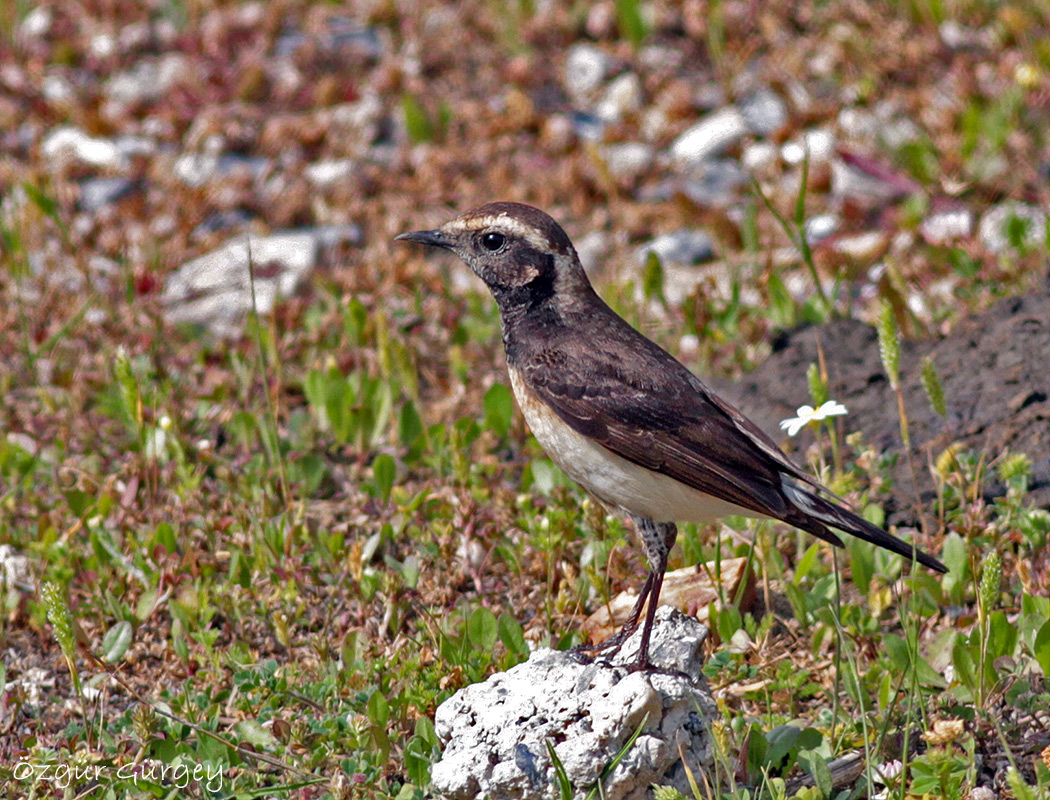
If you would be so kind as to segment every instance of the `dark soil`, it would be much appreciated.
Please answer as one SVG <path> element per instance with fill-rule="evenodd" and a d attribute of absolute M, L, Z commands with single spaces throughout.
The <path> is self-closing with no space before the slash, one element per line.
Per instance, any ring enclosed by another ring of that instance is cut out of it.
<path fill-rule="evenodd" d="M 902 341 L 900 366 L 919 492 L 925 506 L 935 496 L 934 482 L 928 465 L 954 441 L 992 461 L 1006 452 L 1026 454 L 1033 462 L 1029 498 L 1041 507 L 1050 507 L 1050 279 L 1037 292 L 1023 297 L 1004 299 L 985 312 L 961 321 L 945 339 Z M 818 341 L 823 348 L 829 379 L 829 395 L 850 409 L 842 421 L 844 433 L 859 431 L 876 450 L 904 454 L 895 395 L 881 363 L 875 329 L 855 320 L 842 320 L 819 326 L 807 326 L 782 334 L 774 344 L 774 354 L 756 370 L 738 382 L 711 381 L 713 387 L 744 410 L 767 432 L 777 433 L 779 421 L 795 415 L 796 407 L 808 401 L 806 370 L 818 360 Z M 946 421 L 934 412 L 919 379 L 921 359 L 931 356 L 944 386 L 948 415 Z M 912 497 L 914 484 L 906 457 L 898 459 L 893 478 L 898 496 Z M 894 510 L 891 520 L 898 523 L 914 521 L 913 510 L 906 504 Z M 987 500 L 1003 492 L 1003 487 L 991 481 Z"/>

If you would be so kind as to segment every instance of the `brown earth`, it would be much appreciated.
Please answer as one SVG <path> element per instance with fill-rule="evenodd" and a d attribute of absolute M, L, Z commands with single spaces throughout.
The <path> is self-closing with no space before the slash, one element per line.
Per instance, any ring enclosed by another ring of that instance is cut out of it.
<path fill-rule="evenodd" d="M 1050 278 L 1034 294 L 1001 300 L 988 310 L 959 322 L 948 336 L 937 340 L 910 340 L 901 342 L 900 370 L 920 496 L 926 506 L 935 496 L 934 482 L 927 464 L 954 441 L 992 461 L 1006 452 L 1026 454 L 1032 461 L 1029 499 L 1042 507 L 1050 507 Z M 802 327 L 781 334 L 773 343 L 774 353 L 761 366 L 737 382 L 710 381 L 711 386 L 741 407 L 767 432 L 779 432 L 779 420 L 794 416 L 798 406 L 808 401 L 806 369 L 818 360 L 818 340 L 823 348 L 829 380 L 829 396 L 850 409 L 842 421 L 844 432 L 862 431 L 865 441 L 877 450 L 903 454 L 896 399 L 881 362 L 875 329 L 856 320 L 842 320 L 823 325 Z M 930 355 L 943 383 L 948 412 L 946 421 L 934 412 L 919 379 L 921 359 Z M 899 497 L 913 497 L 913 481 L 906 457 L 898 459 L 892 478 Z M 913 512 L 906 502 L 890 509 L 893 523 L 914 522 Z M 990 480 L 985 498 L 989 500 L 1005 491 L 1002 485 Z"/>

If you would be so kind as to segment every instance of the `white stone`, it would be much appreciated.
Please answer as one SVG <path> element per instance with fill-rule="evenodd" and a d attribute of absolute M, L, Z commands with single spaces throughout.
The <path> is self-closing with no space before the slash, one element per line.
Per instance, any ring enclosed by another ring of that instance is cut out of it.
<path fill-rule="evenodd" d="M 946 244 L 955 240 L 968 237 L 972 234 L 974 226 L 974 213 L 968 209 L 960 207 L 932 213 L 923 220 L 920 226 L 920 232 L 922 236 L 928 243 L 937 245 Z"/>
<path fill-rule="evenodd" d="M 1002 252 L 1013 246 L 1009 235 L 1011 220 L 1016 219 L 1025 226 L 1024 243 L 1028 246 L 1038 246 L 1047 244 L 1047 214 L 1035 206 L 1016 201 L 1006 201 L 993 207 L 982 216 L 979 226 L 979 237 L 985 248 L 994 253 Z"/>
<path fill-rule="evenodd" d="M 751 132 L 761 136 L 769 136 L 780 130 L 788 122 L 788 113 L 787 106 L 777 93 L 768 88 L 759 88 L 741 100 L 739 104 L 741 112 Z"/>
<path fill-rule="evenodd" d="M 838 217 L 833 214 L 823 214 L 809 218 L 804 224 L 804 229 L 808 240 L 811 244 L 826 238 L 831 235 L 837 230 L 839 222 Z"/>
<path fill-rule="evenodd" d="M 89 136 L 79 129 L 69 126 L 61 126 L 50 132 L 41 143 L 41 154 L 47 160 L 67 161 L 72 160 L 97 167 L 118 168 L 124 166 L 125 161 L 118 148 L 111 140 Z"/>
<path fill-rule="evenodd" d="M 748 171 L 758 171 L 774 163 L 778 157 L 779 151 L 774 143 L 767 141 L 755 141 L 745 146 L 741 155 L 741 162 Z"/>
<path fill-rule="evenodd" d="M 650 252 L 656 253 L 663 264 L 682 264 L 691 265 L 710 260 L 714 257 L 714 243 L 710 236 L 702 230 L 683 229 L 658 236 L 638 248 L 634 254 L 638 265 L 644 265 Z"/>
<path fill-rule="evenodd" d="M 304 170 L 305 177 L 317 186 L 327 186 L 348 178 L 354 171 L 354 161 L 350 159 L 321 160 L 307 165 Z"/>
<path fill-rule="evenodd" d="M 566 61 L 565 86 L 571 98 L 578 103 L 583 103 L 599 87 L 611 68 L 611 59 L 607 54 L 598 48 L 588 44 L 577 44 L 570 49 Z"/>
<path fill-rule="evenodd" d="M 654 158 L 654 150 L 650 145 L 637 142 L 612 143 L 601 147 L 600 152 L 610 173 L 616 179 L 623 182 L 631 182 L 643 176 L 652 166 Z"/>
<path fill-rule="evenodd" d="M 836 142 L 834 134 L 830 131 L 825 129 L 813 129 L 784 144 L 781 150 L 781 155 L 785 162 L 791 165 L 802 164 L 808 154 L 810 164 L 831 160 L 834 154 Z"/>
<path fill-rule="evenodd" d="M 681 134 L 673 143 L 671 149 L 672 156 L 680 164 L 686 165 L 705 160 L 721 154 L 739 142 L 748 132 L 748 126 L 740 110 L 732 106 L 727 106 L 708 115 Z"/>
<path fill-rule="evenodd" d="M 614 123 L 619 121 L 629 114 L 638 112 L 643 107 L 643 97 L 641 81 L 636 73 L 628 72 L 614 78 L 605 89 L 600 100 L 594 108 L 594 113 L 605 122 Z"/>
<path fill-rule="evenodd" d="M 50 9 L 43 5 L 38 5 L 26 14 L 18 28 L 21 35 L 34 38 L 41 37 L 48 33 L 51 27 L 53 20 L 53 15 Z"/>
<path fill-rule="evenodd" d="M 260 237 L 238 237 L 212 252 L 187 262 L 167 279 L 161 299 L 165 307 L 165 319 L 170 324 L 188 323 L 205 325 L 214 333 L 223 336 L 235 335 L 242 329 L 244 320 L 253 305 L 249 260 L 256 272 L 254 283 L 255 308 L 261 315 L 271 311 L 278 298 L 291 296 L 314 267 L 320 248 L 358 239 L 361 232 L 355 226 L 325 227 L 282 232 Z"/>
<path fill-rule="evenodd" d="M 641 733 L 603 785 L 603 796 L 609 800 L 644 800 L 653 783 L 672 786 L 691 796 L 681 754 L 698 781 L 714 761 L 707 728 L 717 712 L 700 672 L 705 626 L 669 607 L 659 608 L 649 654 L 662 672 L 630 673 L 622 666 L 636 660 L 641 634 L 637 631 L 610 663 L 582 663 L 568 653 L 544 649 L 535 651 L 527 662 L 460 691 L 437 709 L 434 728 L 444 747 L 442 757 L 431 769 L 431 787 L 438 798 L 465 800 L 480 797 L 538 800 L 550 798 L 557 780 L 545 743 L 550 741 L 574 788 L 576 797 L 583 798 L 604 769 L 614 759 L 628 739 L 641 727 Z"/>

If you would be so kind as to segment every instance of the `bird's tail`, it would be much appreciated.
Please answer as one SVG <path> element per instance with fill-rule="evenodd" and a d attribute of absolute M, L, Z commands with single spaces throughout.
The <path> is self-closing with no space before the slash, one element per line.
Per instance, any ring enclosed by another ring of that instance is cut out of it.
<path fill-rule="evenodd" d="M 948 571 L 941 562 L 912 545 L 892 535 L 845 508 L 827 500 L 809 489 L 785 476 L 782 480 L 782 488 L 796 513 L 789 513 L 782 520 L 842 548 L 843 543 L 835 534 L 828 530 L 827 525 L 852 535 L 909 559 L 913 559 L 923 565 L 938 572 L 944 573 Z"/>

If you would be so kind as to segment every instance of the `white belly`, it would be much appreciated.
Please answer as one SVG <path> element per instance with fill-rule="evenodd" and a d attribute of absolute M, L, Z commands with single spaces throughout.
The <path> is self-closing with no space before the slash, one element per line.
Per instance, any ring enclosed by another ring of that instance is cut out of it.
<path fill-rule="evenodd" d="M 516 370 L 510 369 L 510 376 L 513 390 L 531 431 L 551 459 L 570 477 L 607 504 L 658 522 L 706 522 L 733 514 L 756 516 L 752 512 L 699 491 L 667 476 L 638 465 L 612 452 L 597 442 L 575 431 L 552 412 L 546 410 L 539 399 L 527 389 Z"/>

